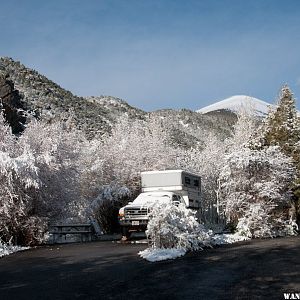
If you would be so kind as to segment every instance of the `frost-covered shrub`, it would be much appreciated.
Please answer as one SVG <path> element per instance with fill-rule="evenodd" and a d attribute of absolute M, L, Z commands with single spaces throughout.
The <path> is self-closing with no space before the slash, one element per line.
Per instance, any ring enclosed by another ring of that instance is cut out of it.
<path fill-rule="evenodd" d="M 280 150 L 279 147 L 273 146 L 260 150 L 255 150 L 245 147 L 232 153 L 227 156 L 227 162 L 220 175 L 220 194 L 221 204 L 228 221 L 236 225 L 238 231 L 252 237 L 264 237 L 282 235 L 285 230 L 287 222 L 293 215 L 291 200 L 290 184 L 295 176 L 295 169 L 290 158 L 286 157 Z"/>
<path fill-rule="evenodd" d="M 207 136 L 206 144 L 202 150 L 200 145 L 193 148 L 185 150 L 178 158 L 180 166 L 179 167 L 185 170 L 201 175 L 202 181 L 201 194 L 200 220 L 206 224 L 215 221 L 217 216 L 215 207 L 217 196 L 216 192 L 217 190 L 217 179 L 223 164 L 224 157 L 226 150 L 226 144 L 216 136 L 212 135 Z"/>
<path fill-rule="evenodd" d="M 9 242 L 13 236 L 14 241 L 18 239 L 21 243 L 26 240 L 22 231 L 23 225 L 27 222 L 32 209 L 32 194 L 40 188 L 40 182 L 38 176 L 38 170 L 33 152 L 27 147 L 25 147 L 19 151 L 17 141 L 13 136 L 10 129 L 5 123 L 2 115 L 0 115 L 0 132 L 1 144 L 0 157 L 0 236 L 4 242 Z"/>
<path fill-rule="evenodd" d="M 70 219 L 80 221 L 85 209 L 84 200 L 82 196 L 81 189 L 82 158 L 87 143 L 82 133 L 74 128 L 68 128 L 68 122 L 56 122 L 49 124 L 45 122 L 33 120 L 27 127 L 24 133 L 18 140 L 18 144 L 20 148 L 27 147 L 34 153 L 35 163 L 38 169 L 38 175 L 40 183 L 40 188 L 34 196 L 34 210 L 36 214 L 53 222 Z"/>
<path fill-rule="evenodd" d="M 182 249 L 186 251 L 191 250 L 199 250 L 203 246 L 209 246 L 210 234 L 202 225 L 198 223 L 195 214 L 192 210 L 186 208 L 184 204 L 180 204 L 176 207 L 173 203 L 169 202 L 167 203 L 157 203 L 151 208 L 150 219 L 147 227 L 146 234 L 150 239 L 152 248 L 170 249 L 171 248 Z"/>
<path fill-rule="evenodd" d="M 47 223 L 48 219 L 44 217 L 37 215 L 30 216 L 30 213 L 29 216 L 24 221 L 21 225 L 19 232 L 21 233 L 22 239 L 23 240 L 20 240 L 16 239 L 16 243 L 22 245 L 34 245 L 43 243 L 46 239 L 46 233 L 48 228 Z"/>
<path fill-rule="evenodd" d="M 264 203 L 251 203 L 245 211 L 245 215 L 239 219 L 236 228 L 237 233 L 243 236 L 251 238 L 273 237 L 271 228 L 272 226 L 270 218 L 270 214 L 273 207 L 268 206 Z"/>
<path fill-rule="evenodd" d="M 29 221 L 30 215 L 32 212 L 32 203 L 33 199 L 31 195 L 39 188 L 36 179 L 36 170 L 35 166 L 31 164 L 30 158 L 25 157 L 27 156 L 13 158 L 9 157 L 7 153 L 4 155 L 0 152 L 0 223 L 0 235 L 3 240 L 7 242 L 12 237 L 14 237 L 14 241 L 17 241 L 22 244 L 26 244 L 39 240 L 38 236 L 32 239 L 24 236 L 25 227 L 23 226 Z"/>
<path fill-rule="evenodd" d="M 227 163 L 227 154 L 241 149 L 244 144 L 248 142 L 256 127 L 258 122 L 254 115 L 249 107 L 249 113 L 241 111 L 238 116 L 237 122 L 234 126 L 232 135 L 223 141 L 220 137 L 212 133 L 207 134 L 203 144 L 198 145 L 190 149 L 186 149 L 184 153 L 182 151 L 178 157 L 179 167 L 197 174 L 201 175 L 202 180 L 201 199 L 201 206 L 199 212 L 199 218 L 206 226 L 210 226 L 225 221 L 220 218 L 218 201 L 219 195 L 219 181 L 218 179 L 222 170 Z"/>
<path fill-rule="evenodd" d="M 12 238 L 12 242 L 24 245 L 42 243 L 48 223 L 72 218 L 76 220 L 80 219 L 85 207 L 81 193 L 80 178 L 83 150 L 87 146 L 79 131 L 67 129 L 67 123 L 60 122 L 51 124 L 39 121 L 33 121 L 27 125 L 25 132 L 18 138 L 13 135 L 9 127 L 5 122 L 3 116 L 0 114 L 0 236 L 6 243 Z"/>
<path fill-rule="evenodd" d="M 283 220 L 279 219 L 279 221 L 276 227 L 276 223 L 275 225 L 275 234 L 276 232 L 278 236 L 290 236 L 297 235 L 298 233 L 299 228 L 298 225 L 294 219 L 290 218 L 289 220 L 285 219 Z"/>
<path fill-rule="evenodd" d="M 172 147 L 169 135 L 160 122 L 153 120 L 147 122 L 140 120 L 132 122 L 126 119 L 115 125 L 110 136 L 106 137 L 100 147 L 100 152 L 94 154 L 98 162 L 102 165 L 101 170 L 103 181 L 107 184 L 113 182 L 117 182 L 128 187 L 134 192 L 140 190 L 140 172 L 150 170 L 160 170 L 175 167 L 177 153 L 176 149 Z"/>
<path fill-rule="evenodd" d="M 264 238 L 282 236 L 289 236 L 297 234 L 297 225 L 292 218 L 288 219 L 284 214 L 274 212 L 274 205 L 266 205 L 266 203 L 255 203 L 249 205 L 249 207 L 246 211 L 245 216 L 241 217 L 238 221 L 236 228 L 237 234 L 250 238 Z"/>
<path fill-rule="evenodd" d="M 5 242 L 0 239 L 0 259 L 3 256 L 9 255 L 15 252 L 29 249 L 29 247 L 22 247 L 13 245 L 11 240 L 10 240 L 7 242 Z"/>
<path fill-rule="evenodd" d="M 91 205 L 91 211 L 93 216 L 98 222 L 103 232 L 107 233 L 111 233 L 118 232 L 120 228 L 118 221 L 118 215 L 119 209 L 123 206 L 127 204 L 131 196 L 131 193 L 129 189 L 125 187 L 116 186 L 103 186 L 100 191 L 98 196 L 94 199 Z"/>

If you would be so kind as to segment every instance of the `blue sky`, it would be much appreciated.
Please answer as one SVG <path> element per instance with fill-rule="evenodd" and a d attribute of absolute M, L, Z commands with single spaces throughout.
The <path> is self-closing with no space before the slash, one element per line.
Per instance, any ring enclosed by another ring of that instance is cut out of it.
<path fill-rule="evenodd" d="M 300 98 L 300 1 L 296 0 L 238 0 L 177 1 L 173 0 L 111 0 L 104 1 L 89 0 L 85 1 L 69 0 L 34 1 L 0 0 L 0 23 L 1 33 L 0 56 L 9 56 L 38 71 L 75 94 L 83 96 L 104 94 L 123 98 L 131 104 L 146 110 L 153 110 L 163 108 L 182 108 L 197 109 L 235 94 L 245 94 L 271 102 L 274 101 L 282 84 L 288 83 L 296 96 Z"/>

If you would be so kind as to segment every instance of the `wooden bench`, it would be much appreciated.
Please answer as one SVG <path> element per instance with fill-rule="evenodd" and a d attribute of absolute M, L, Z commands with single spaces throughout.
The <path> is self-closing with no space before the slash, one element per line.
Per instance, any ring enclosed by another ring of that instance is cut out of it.
<path fill-rule="evenodd" d="M 49 233 L 52 234 L 53 238 L 52 243 L 57 243 L 60 239 L 60 243 L 61 242 L 67 242 L 67 235 L 80 235 L 80 241 L 83 242 L 87 242 L 92 241 L 93 231 L 92 225 L 90 223 L 87 223 L 83 224 L 59 224 L 51 225 L 50 228 Z M 63 238 L 65 240 L 61 240 Z"/>

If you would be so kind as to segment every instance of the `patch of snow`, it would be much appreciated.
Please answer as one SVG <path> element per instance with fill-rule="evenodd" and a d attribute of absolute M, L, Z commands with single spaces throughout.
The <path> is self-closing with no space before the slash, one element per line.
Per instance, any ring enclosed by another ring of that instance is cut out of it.
<path fill-rule="evenodd" d="M 9 244 L 7 244 L 3 242 L 0 239 L 0 258 L 4 256 L 9 255 L 16 252 L 26 250 L 27 250 L 31 247 L 26 247 L 16 246 Z"/>
<path fill-rule="evenodd" d="M 148 248 L 144 250 L 139 252 L 138 254 L 143 258 L 151 262 L 155 262 L 160 261 L 171 259 L 175 259 L 177 258 L 185 255 L 186 251 L 185 249 L 178 249 L 174 248 L 170 249 L 150 248 Z"/>
<path fill-rule="evenodd" d="M 179 122 L 183 127 L 189 127 L 189 124 L 184 123 L 181 119 Z"/>
<path fill-rule="evenodd" d="M 102 105 L 117 106 L 126 106 L 126 102 L 118 98 L 110 96 L 87 96 L 89 97 L 85 97 L 85 98 L 88 102 L 97 103 Z"/>
<path fill-rule="evenodd" d="M 146 239 L 142 240 L 139 240 L 131 241 L 131 244 L 148 244 L 148 240 Z"/>
<path fill-rule="evenodd" d="M 215 245 L 219 245 L 230 244 L 242 241 L 246 241 L 252 239 L 247 236 L 242 235 L 238 233 L 234 233 L 236 234 L 217 234 L 213 236 L 212 237 L 212 244 Z"/>
<path fill-rule="evenodd" d="M 210 105 L 196 111 L 199 113 L 203 113 L 203 114 L 214 111 L 221 110 L 227 110 L 235 112 L 246 111 L 246 112 L 250 112 L 254 111 L 255 114 L 259 116 L 265 116 L 268 112 L 270 108 L 274 108 L 275 106 L 269 103 L 256 98 L 244 95 L 236 95 Z"/>
<path fill-rule="evenodd" d="M 164 261 L 162 260 L 175 259 L 185 255 L 187 251 L 186 249 L 182 248 L 163 249 L 150 247 L 138 253 L 141 257 L 151 262 Z M 220 245 L 231 244 L 243 241 L 247 241 L 252 239 L 248 237 L 240 234 L 238 233 L 234 233 L 236 234 L 217 234 L 213 235 L 210 237 L 210 241 L 211 245 Z"/>

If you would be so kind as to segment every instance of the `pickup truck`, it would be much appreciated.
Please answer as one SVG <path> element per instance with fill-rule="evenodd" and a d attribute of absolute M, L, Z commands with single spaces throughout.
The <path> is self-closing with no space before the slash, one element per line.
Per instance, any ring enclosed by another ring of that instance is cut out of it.
<path fill-rule="evenodd" d="M 130 202 L 119 210 L 119 222 L 122 228 L 124 241 L 130 237 L 131 232 L 142 231 L 146 230 L 149 218 L 149 213 L 154 203 L 159 202 L 172 202 L 176 205 L 183 202 L 188 208 L 199 209 L 200 205 L 201 177 L 181 170 L 168 170 L 166 171 L 150 171 L 141 173 L 142 193 L 132 202 Z"/>
<path fill-rule="evenodd" d="M 152 205 L 158 202 L 164 203 L 173 202 L 176 206 L 180 203 L 185 203 L 183 197 L 173 192 L 164 192 L 156 191 L 154 192 L 149 192 L 141 193 L 133 202 L 129 202 L 126 206 L 121 208 L 119 211 L 119 222 L 122 227 L 123 231 L 123 237 L 129 238 L 131 232 L 136 231 L 146 231 L 147 225 L 149 219 L 148 215 L 151 209 Z"/>

